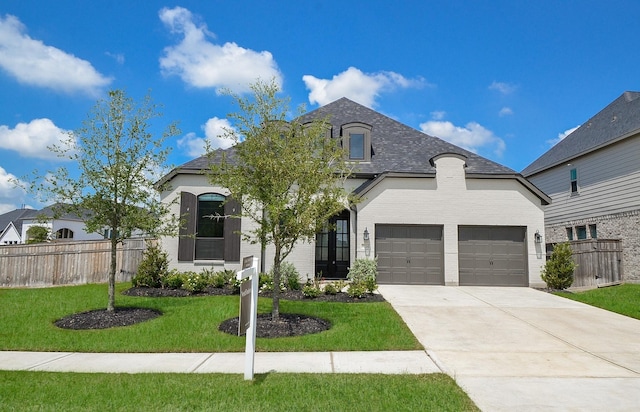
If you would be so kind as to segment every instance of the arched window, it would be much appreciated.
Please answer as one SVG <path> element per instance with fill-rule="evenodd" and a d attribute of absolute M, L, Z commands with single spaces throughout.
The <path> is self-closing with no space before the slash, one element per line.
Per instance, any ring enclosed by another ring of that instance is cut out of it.
<path fill-rule="evenodd" d="M 234 217 L 240 214 L 240 204 L 233 199 L 217 193 L 208 193 L 196 195 L 182 190 L 180 201 L 180 212 L 185 224 L 180 228 L 178 251 L 178 261 L 208 260 L 221 260 L 235 262 L 240 261 L 240 219 Z"/>
<path fill-rule="evenodd" d="M 56 239 L 73 239 L 74 234 L 72 230 L 67 228 L 62 228 L 56 231 Z"/>

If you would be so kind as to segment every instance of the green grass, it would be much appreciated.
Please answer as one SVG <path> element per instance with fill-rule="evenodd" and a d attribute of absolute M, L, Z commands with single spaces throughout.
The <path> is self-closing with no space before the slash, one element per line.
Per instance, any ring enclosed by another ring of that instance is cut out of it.
<path fill-rule="evenodd" d="M 640 319 L 640 284 L 625 284 L 621 285 L 595 289 L 587 291 L 575 293 L 558 292 L 557 295 L 604 309 L 634 318 Z"/>
<path fill-rule="evenodd" d="M 477 407 L 450 377 L 442 374 L 420 375 L 301 374 L 285 374 L 273 373 L 257 375 L 255 381 L 244 381 L 241 375 L 210 374 L 92 374 L 33 372 L 0 372 L 0 410 L 41 411 L 101 411 L 105 410 L 132 411 L 161 410 L 166 411 L 193 410 L 261 411 L 478 411 Z"/>
<path fill-rule="evenodd" d="M 164 313 L 160 317 L 137 325 L 101 330 L 67 330 L 56 327 L 52 322 L 68 315 L 95 309 L 107 308 L 107 285 L 90 285 L 36 289 L 0 289 L 0 350 L 100 352 L 244 352 L 245 338 L 219 332 L 217 328 L 222 321 L 238 315 L 239 296 L 219 296 L 172 298 L 131 297 L 119 294 L 130 284 L 118 284 L 117 289 L 116 306 L 131 306 L 155 309 Z M 281 301 L 281 312 L 306 314 L 327 319 L 332 323 L 332 329 L 321 333 L 297 337 L 270 339 L 257 338 L 256 347 L 257 351 L 312 351 L 405 350 L 422 349 L 420 344 L 390 305 L 385 302 L 352 304 L 305 301 Z M 272 300 L 259 298 L 259 312 L 270 312 Z"/>

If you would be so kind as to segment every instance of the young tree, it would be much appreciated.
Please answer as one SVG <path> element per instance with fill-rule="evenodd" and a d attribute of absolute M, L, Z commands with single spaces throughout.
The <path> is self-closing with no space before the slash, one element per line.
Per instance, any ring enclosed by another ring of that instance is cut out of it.
<path fill-rule="evenodd" d="M 154 187 L 154 176 L 161 172 L 170 150 L 162 146 L 166 139 L 179 133 L 175 123 L 171 123 L 158 139 L 150 132 L 151 120 L 162 116 L 149 94 L 138 104 L 121 89 L 108 92 L 108 98 L 99 100 L 79 129 L 71 133 L 65 141 L 50 148 L 60 157 L 67 158 L 77 163 L 79 175 L 73 178 L 65 168 L 60 168 L 48 174 L 37 188 L 43 195 L 49 195 L 65 204 L 64 211 L 86 216 L 85 223 L 88 232 L 109 233 L 111 242 L 111 255 L 108 282 L 109 286 L 107 311 L 115 311 L 115 277 L 117 261 L 116 249 L 118 243 L 127 238 L 135 231 L 140 231 L 150 236 L 170 235 L 176 232 L 177 222 L 175 217 L 169 217 L 168 205 L 161 203 Z"/>
<path fill-rule="evenodd" d="M 273 272 L 275 285 L 280 285 L 281 265 L 298 241 L 313 241 L 316 234 L 330 217 L 341 211 L 354 199 L 343 189 L 343 183 L 350 173 L 345 154 L 338 140 L 328 137 L 328 123 L 321 118 L 303 124 L 301 118 L 305 107 L 299 107 L 297 115 L 291 120 L 287 119 L 289 113 L 289 99 L 277 97 L 279 89 L 275 82 L 265 83 L 259 81 L 251 86 L 252 96 L 245 98 L 227 91 L 239 108 L 239 112 L 228 115 L 235 127 L 225 130 L 225 138 L 233 139 L 235 146 L 227 151 L 207 151 L 212 165 L 207 175 L 212 183 L 227 188 L 242 205 L 242 215 L 255 223 L 254 228 L 241 233 L 245 240 L 263 245 L 271 244 L 274 248 Z M 280 287 L 273 287 L 272 319 L 278 321 Z"/>
<path fill-rule="evenodd" d="M 576 265 L 573 259 L 571 248 L 569 242 L 561 243 L 554 246 L 551 257 L 546 263 L 542 271 L 541 276 L 542 280 L 547 284 L 548 288 L 561 290 L 570 287 L 573 282 L 573 276 Z"/>

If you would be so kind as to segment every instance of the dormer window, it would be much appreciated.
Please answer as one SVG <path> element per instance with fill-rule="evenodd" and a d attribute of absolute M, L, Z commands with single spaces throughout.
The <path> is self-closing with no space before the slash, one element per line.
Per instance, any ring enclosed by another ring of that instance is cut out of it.
<path fill-rule="evenodd" d="M 348 159 L 354 161 L 364 161 L 366 162 L 371 160 L 371 126 L 361 123 L 352 123 L 344 126 L 342 128 L 343 145 L 348 148 Z"/>

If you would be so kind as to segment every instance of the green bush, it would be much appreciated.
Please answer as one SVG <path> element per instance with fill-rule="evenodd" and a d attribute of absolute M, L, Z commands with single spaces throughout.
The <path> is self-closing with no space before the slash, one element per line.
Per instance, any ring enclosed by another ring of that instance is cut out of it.
<path fill-rule="evenodd" d="M 339 292 L 338 291 L 336 287 L 333 283 L 326 283 L 324 287 L 324 293 L 328 295 L 335 295 Z"/>
<path fill-rule="evenodd" d="M 184 280 L 185 276 L 178 271 L 174 269 L 168 273 L 166 277 L 162 279 L 162 287 L 170 289 L 178 289 L 182 287 Z"/>
<path fill-rule="evenodd" d="M 168 254 L 162 250 L 160 246 L 154 242 L 147 242 L 147 247 L 144 252 L 142 261 L 141 261 L 135 276 L 132 279 L 132 283 L 134 287 L 151 287 L 156 288 L 162 286 L 162 279 L 167 276 L 169 263 L 168 258 Z"/>
<path fill-rule="evenodd" d="M 292 290 L 300 290 L 301 286 L 300 281 L 300 274 L 293 264 L 286 262 L 282 262 L 280 268 L 280 274 L 281 286 L 284 286 L 285 290 L 287 289 Z"/>
<path fill-rule="evenodd" d="M 208 283 L 208 279 L 204 276 L 198 273 L 192 272 L 184 272 L 183 277 L 182 288 L 192 293 L 197 293 L 202 291 L 206 287 Z"/>
<path fill-rule="evenodd" d="M 219 271 L 214 273 L 209 277 L 209 281 L 208 284 L 213 287 L 216 288 L 222 288 L 228 284 L 228 281 L 224 271 Z"/>
<path fill-rule="evenodd" d="M 359 293 L 362 289 L 366 293 L 373 293 L 378 288 L 376 280 L 377 276 L 377 259 L 356 259 L 349 269 L 347 277 L 351 282 L 349 290 L 353 289 L 353 293 Z"/>
<path fill-rule="evenodd" d="M 321 292 L 319 288 L 312 283 L 308 283 L 303 287 L 302 292 L 304 297 L 309 298 L 316 298 L 319 296 Z"/>
<path fill-rule="evenodd" d="M 27 244 L 41 243 L 49 241 L 50 231 L 48 227 L 37 225 L 35 225 L 28 228 L 26 232 L 27 236 Z"/>
<path fill-rule="evenodd" d="M 568 242 L 556 244 L 550 258 L 546 263 L 541 273 L 541 278 L 546 283 L 548 288 L 561 290 L 570 287 L 573 282 L 573 275 L 576 265 L 573 259 L 571 247 Z"/>
<path fill-rule="evenodd" d="M 368 292 L 364 282 L 358 282 L 354 283 L 351 283 L 347 289 L 347 293 L 350 297 L 355 298 L 362 298 L 367 295 Z"/>

